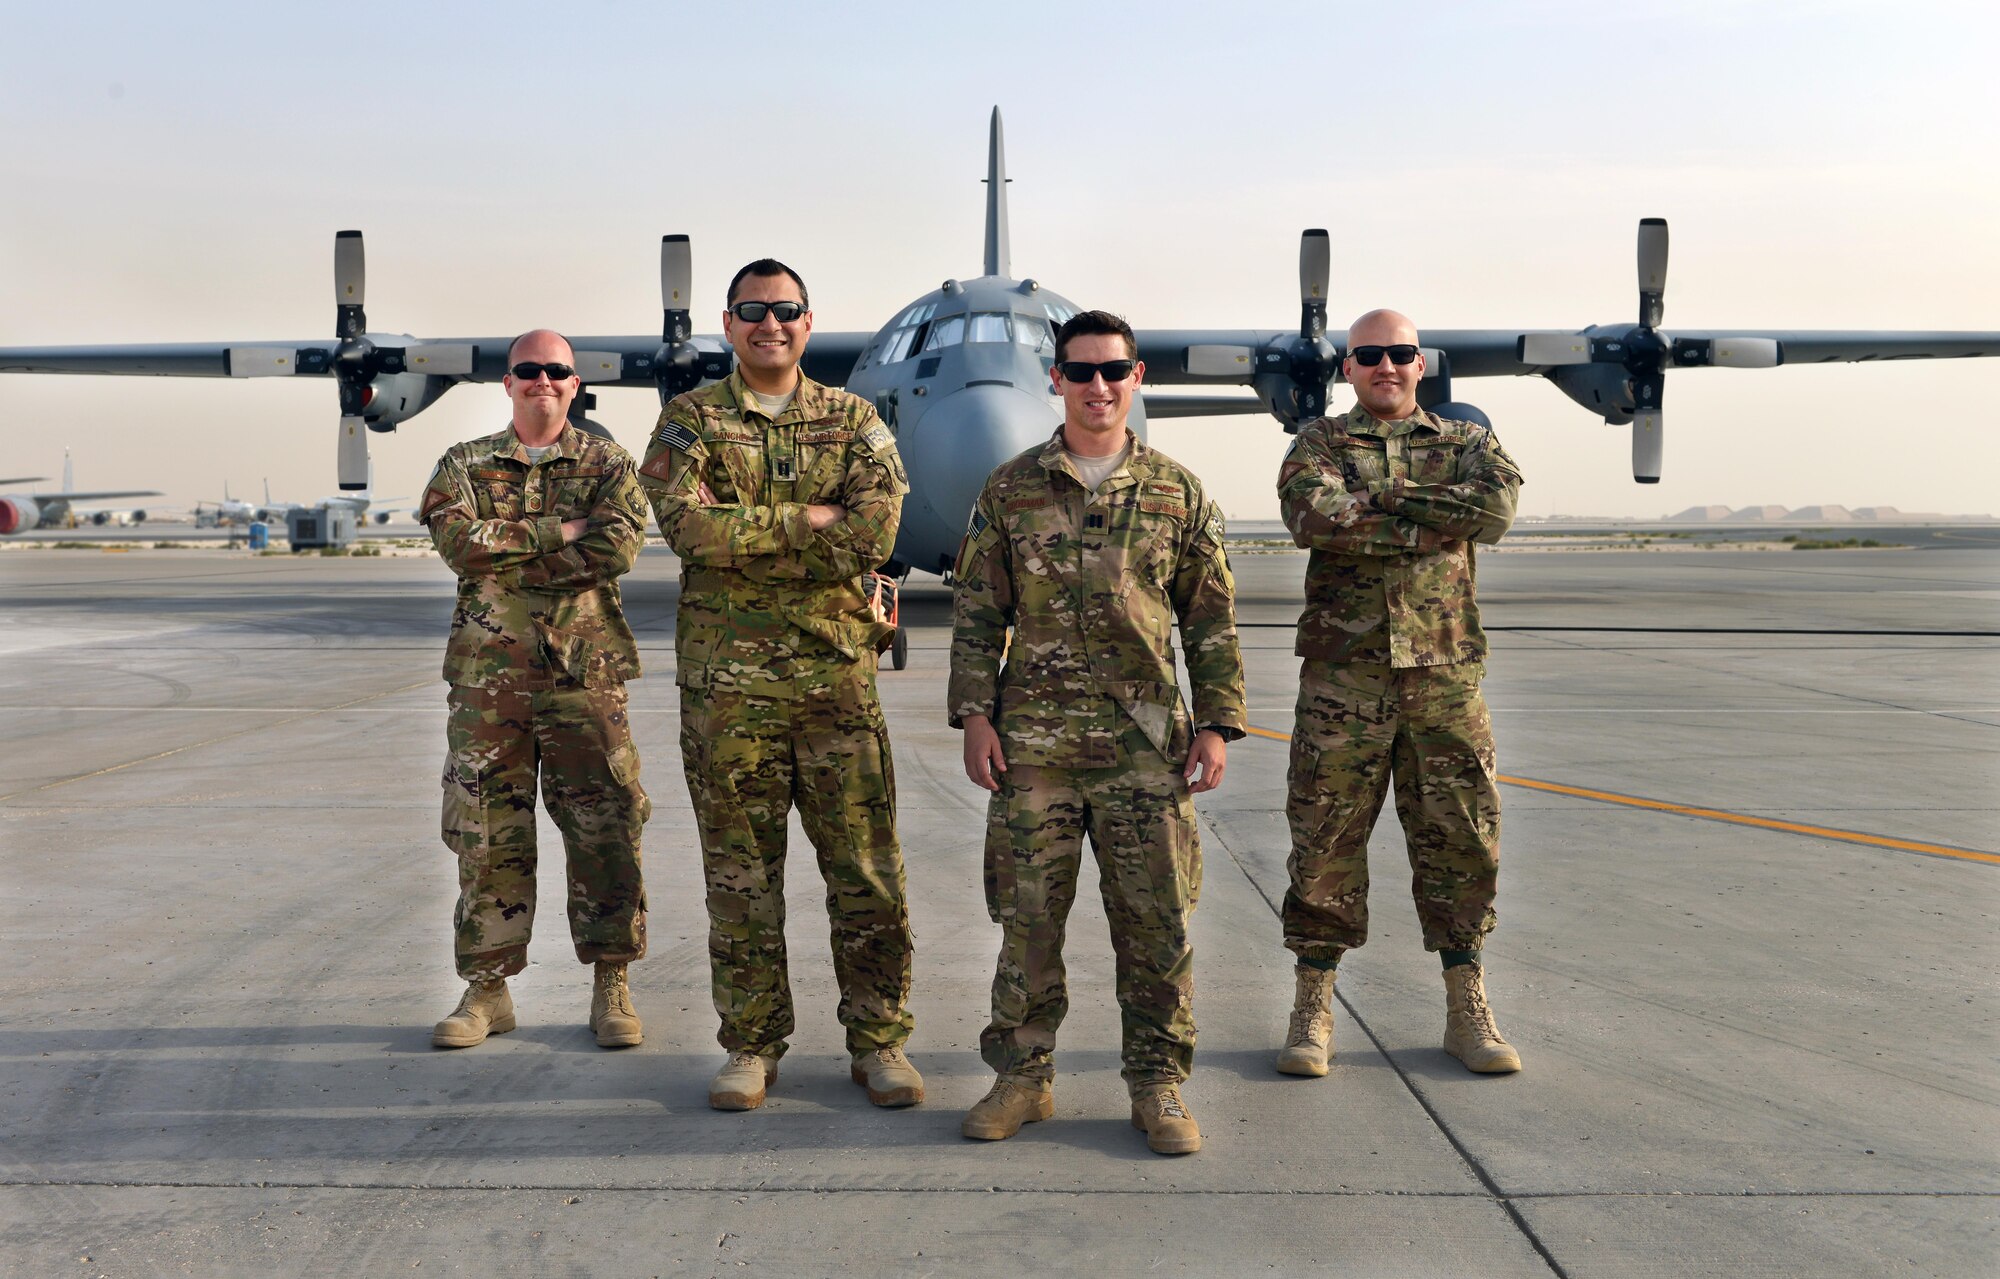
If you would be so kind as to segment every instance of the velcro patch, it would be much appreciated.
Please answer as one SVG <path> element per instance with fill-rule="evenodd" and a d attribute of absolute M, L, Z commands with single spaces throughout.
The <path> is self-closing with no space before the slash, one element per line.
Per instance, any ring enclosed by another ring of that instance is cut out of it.
<path fill-rule="evenodd" d="M 968 537 L 976 538 L 989 527 L 989 523 L 983 513 L 976 506 L 972 512 L 968 530 Z"/>
<path fill-rule="evenodd" d="M 519 483 L 525 478 L 522 472 L 506 469 L 481 468 L 469 470 L 469 476 L 473 481 L 512 483 Z"/>
<path fill-rule="evenodd" d="M 821 444 L 846 443 L 854 439 L 854 432 L 844 427 L 829 429 L 818 429 L 802 432 L 796 437 L 799 444 Z"/>
<path fill-rule="evenodd" d="M 1184 503 L 1164 499 L 1142 498 L 1137 505 L 1144 512 L 1170 515 L 1178 519 L 1186 519 L 1187 509 Z"/>
<path fill-rule="evenodd" d="M 1031 496 L 1010 499 L 1005 504 L 1004 510 L 1008 513 L 1025 512 L 1044 508 L 1051 504 L 1051 498 Z"/>
<path fill-rule="evenodd" d="M 878 421 L 867 427 L 861 434 L 862 441 L 876 451 L 885 451 L 893 447 L 894 437 L 885 426 Z"/>
<path fill-rule="evenodd" d="M 1144 486 L 1145 492 L 1153 494 L 1159 494 L 1178 497 L 1185 491 L 1179 484 L 1163 481 L 1147 481 Z"/>
<path fill-rule="evenodd" d="M 699 436 L 685 424 L 667 419 L 661 423 L 656 434 L 656 440 L 683 453 L 691 451 L 698 442 Z"/>
<path fill-rule="evenodd" d="M 426 490 L 420 510 L 419 522 L 427 522 L 431 515 L 442 508 L 452 505 L 456 499 L 448 492 L 442 489 L 433 487 Z"/>

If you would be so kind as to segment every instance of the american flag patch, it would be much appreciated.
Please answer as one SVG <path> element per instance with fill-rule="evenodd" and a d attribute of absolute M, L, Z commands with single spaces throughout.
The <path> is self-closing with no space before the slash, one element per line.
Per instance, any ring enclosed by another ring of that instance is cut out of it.
<path fill-rule="evenodd" d="M 683 424 L 671 421 L 661 423 L 655 437 L 662 443 L 685 453 L 691 451 L 699 440 L 695 432 Z"/>

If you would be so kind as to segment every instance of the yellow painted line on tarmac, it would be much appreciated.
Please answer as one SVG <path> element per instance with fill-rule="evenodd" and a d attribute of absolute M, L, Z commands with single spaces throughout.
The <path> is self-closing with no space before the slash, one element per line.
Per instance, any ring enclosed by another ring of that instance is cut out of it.
<path fill-rule="evenodd" d="M 1622 794 L 1503 774 L 1496 778 L 1502 784 L 1572 797 L 1648 810 L 1932 856 L 2000 865 L 2000 854 L 1761 817 Z M 1272 740 L 1290 742 L 1292 735 L 1252 726 L 1245 729 L 1249 734 Z"/>

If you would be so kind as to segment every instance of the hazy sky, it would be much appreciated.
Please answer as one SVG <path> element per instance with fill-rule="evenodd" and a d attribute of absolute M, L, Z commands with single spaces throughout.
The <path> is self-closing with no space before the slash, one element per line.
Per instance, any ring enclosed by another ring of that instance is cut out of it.
<path fill-rule="evenodd" d="M 791 261 L 811 282 L 820 330 L 872 330 L 913 296 L 979 269 L 986 118 L 996 102 L 1007 117 L 1015 272 L 1146 327 L 1295 325 L 1298 231 L 1331 228 L 1333 322 L 1388 304 L 1433 327 L 1573 327 L 1633 319 L 1635 222 L 1664 215 L 1673 227 L 1665 327 L 2000 329 L 2000 109 L 1991 66 L 2000 24 L 1986 5 L 1689 1 L 1648 7 L 1513 0 L 1498 4 L 1128 5 L 168 5 L 17 6 L 9 17 L 0 111 L 11 146 L 0 211 L 0 343 L 317 340 L 332 336 L 332 233 L 366 230 L 371 329 L 424 336 L 508 334 L 542 323 L 581 333 L 658 333 L 657 240 L 666 231 L 693 235 L 698 331 L 716 332 L 728 272 L 767 252 Z M 1629 480 L 1629 428 L 1605 426 L 1540 379 L 1460 380 L 1457 395 L 1485 407 L 1528 476 L 1522 512 L 1653 516 L 1699 503 L 1892 504 L 1911 511 L 2000 512 L 1999 360 L 1670 373 L 1664 482 L 1643 488 Z M 82 487 L 152 486 L 183 502 L 259 486 L 296 500 L 334 489 L 336 398 L 332 382 L 0 376 L 8 409 L 0 474 L 56 474 L 67 443 Z M 1268 417 L 1157 423 L 1153 440 L 1195 468 L 1237 518 L 1274 517 L 1273 477 L 1287 439 Z M 498 387 L 462 387 L 394 434 L 373 437 L 379 492 L 414 495 L 445 445 L 504 424 Z M 607 391 L 597 414 L 630 448 L 641 445 L 658 408 L 650 390 Z"/>

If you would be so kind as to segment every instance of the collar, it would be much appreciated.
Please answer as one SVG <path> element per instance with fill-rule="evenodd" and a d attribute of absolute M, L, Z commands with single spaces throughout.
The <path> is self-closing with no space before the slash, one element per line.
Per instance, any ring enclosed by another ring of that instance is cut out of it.
<path fill-rule="evenodd" d="M 740 369 L 733 368 L 727 378 L 717 385 L 724 401 L 742 416 L 754 416 L 769 423 L 815 420 L 825 414 L 826 388 L 801 373 L 791 404 L 776 419 L 768 418 L 741 375 Z"/>
<path fill-rule="evenodd" d="M 1357 405 L 1338 420 L 1347 434 L 1383 438 L 1412 433 L 1421 430 L 1437 433 L 1442 431 L 1435 416 L 1420 407 L 1408 418 L 1384 422 Z"/>
<path fill-rule="evenodd" d="M 527 467 L 532 464 L 524 445 L 510 424 L 494 438 L 494 458 L 514 460 Z M 573 460 L 581 457 L 583 445 L 583 433 L 567 420 L 553 445 L 555 451 L 551 455 Z"/>
<path fill-rule="evenodd" d="M 1145 467 L 1152 451 L 1127 427 L 1123 461 L 1099 485 L 1096 492 L 1101 495 L 1136 482 L 1133 471 Z M 1084 483 L 1072 466 L 1064 442 L 1061 423 L 1038 455 L 1037 462 L 1047 471 L 1068 476 L 1080 486 Z"/>

